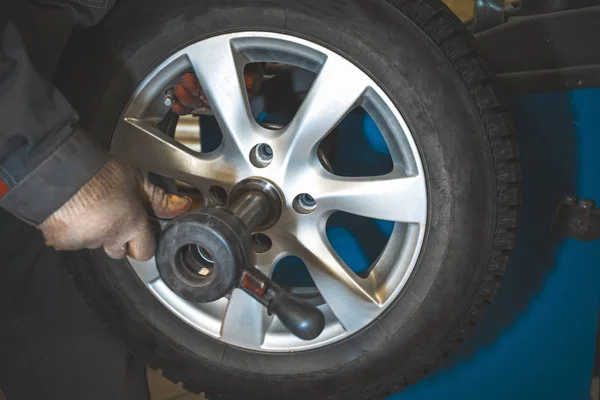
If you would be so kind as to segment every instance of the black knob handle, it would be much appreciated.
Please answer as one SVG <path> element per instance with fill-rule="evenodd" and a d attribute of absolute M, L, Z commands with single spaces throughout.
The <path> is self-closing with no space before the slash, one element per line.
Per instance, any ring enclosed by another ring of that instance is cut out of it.
<path fill-rule="evenodd" d="M 291 294 L 258 270 L 253 268 L 248 268 L 243 271 L 239 287 L 248 293 L 267 308 L 269 313 L 273 313 L 278 316 L 281 321 L 294 335 L 304 340 L 312 340 L 319 336 L 323 331 L 325 324 L 325 318 L 321 312 L 317 307 L 302 299 Z"/>
<path fill-rule="evenodd" d="M 269 311 L 277 315 L 283 324 L 296 336 L 304 340 L 311 340 L 317 338 L 322 332 L 325 326 L 325 320 L 323 315 L 317 307 L 302 299 L 290 294 L 282 288 L 275 284 L 275 285 L 269 288 L 268 292 L 272 291 L 272 298 L 269 305 Z"/>

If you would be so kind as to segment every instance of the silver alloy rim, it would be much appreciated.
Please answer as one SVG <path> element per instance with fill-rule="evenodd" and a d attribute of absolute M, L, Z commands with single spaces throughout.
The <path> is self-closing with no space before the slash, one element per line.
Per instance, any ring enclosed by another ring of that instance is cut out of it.
<path fill-rule="evenodd" d="M 423 242 L 427 216 L 426 180 L 418 151 L 409 129 L 397 108 L 381 88 L 360 68 L 336 53 L 312 42 L 288 35 L 266 32 L 240 32 L 211 37 L 188 46 L 169 57 L 146 76 L 130 99 L 116 127 L 110 151 L 115 157 L 149 171 L 193 185 L 205 195 L 211 186 L 218 185 L 229 191 L 236 182 L 251 176 L 263 177 L 278 185 L 285 198 L 284 210 L 277 224 L 264 233 L 273 241 L 269 251 L 254 255 L 255 265 L 265 273 L 271 274 L 277 262 L 288 255 L 296 256 L 303 260 L 323 300 L 318 305 L 326 317 L 326 329 L 316 340 L 304 341 L 293 336 L 276 317 L 269 316 L 261 305 L 236 288 L 230 297 L 206 304 L 192 304 L 175 295 L 159 277 L 154 259 L 144 263 L 130 260 L 131 266 L 153 295 L 174 314 L 199 331 L 226 343 L 248 349 L 276 352 L 289 352 L 315 348 L 341 340 L 369 325 L 399 296 L 415 265 Z M 376 123 L 387 143 L 393 163 L 393 170 L 386 175 L 367 177 L 343 177 L 330 174 L 319 161 L 316 149 L 321 140 L 356 106 L 362 106 Z M 259 125 L 251 115 L 243 81 L 243 65 L 252 62 L 271 62 L 292 64 L 318 73 L 314 83 L 292 122 L 282 130 L 270 130 Z M 222 144 L 214 152 L 203 154 L 195 152 L 160 132 L 155 124 L 165 112 L 164 99 L 165 89 L 174 86 L 182 74 L 191 69 L 197 74 L 223 134 Z M 326 218 L 336 211 L 395 222 L 389 241 L 365 278 L 357 277 L 334 251 L 325 234 Z M 268 165 L 257 167 L 250 160 L 251 150 L 261 142 L 271 147 L 273 156 Z M 292 202 L 301 194 L 309 194 L 317 204 L 308 214 L 296 211 Z"/>

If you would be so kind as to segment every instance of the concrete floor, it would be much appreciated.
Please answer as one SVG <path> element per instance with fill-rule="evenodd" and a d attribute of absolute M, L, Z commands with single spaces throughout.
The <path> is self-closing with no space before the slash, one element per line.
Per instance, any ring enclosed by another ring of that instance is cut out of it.
<path fill-rule="evenodd" d="M 192 394 L 183 389 L 181 384 L 176 385 L 165 379 L 159 372 L 148 369 L 148 380 L 151 396 L 151 400 L 204 400 L 204 396 Z M 473 15 L 474 0 L 443 0 L 462 20 L 470 19 Z"/>
<path fill-rule="evenodd" d="M 181 383 L 177 384 L 174 384 L 162 377 L 161 373 L 148 368 L 147 376 L 151 396 L 151 400 L 204 400 L 204 395 L 195 395 L 183 389 Z"/>

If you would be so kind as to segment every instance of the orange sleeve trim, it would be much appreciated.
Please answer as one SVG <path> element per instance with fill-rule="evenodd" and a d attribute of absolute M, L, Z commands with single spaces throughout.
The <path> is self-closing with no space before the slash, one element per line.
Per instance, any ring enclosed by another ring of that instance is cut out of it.
<path fill-rule="evenodd" d="M 8 192 L 10 188 L 9 187 L 5 182 L 0 179 L 0 198 L 6 194 Z"/>

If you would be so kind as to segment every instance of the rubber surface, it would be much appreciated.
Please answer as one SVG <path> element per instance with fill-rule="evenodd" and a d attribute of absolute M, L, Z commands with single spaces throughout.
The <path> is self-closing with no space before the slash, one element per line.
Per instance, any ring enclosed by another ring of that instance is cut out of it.
<path fill-rule="evenodd" d="M 245 227 L 228 211 L 219 208 L 209 209 L 189 212 L 172 221 L 164 228 L 157 247 L 155 258 L 160 276 L 173 292 L 188 300 L 205 303 L 217 300 L 231 292 L 238 282 L 239 278 L 238 266 L 244 263 L 244 255 L 242 234 L 246 232 Z M 211 269 L 211 273 L 207 276 L 199 279 L 197 274 L 186 273 L 185 268 L 181 269 L 182 257 L 181 250 L 184 244 L 189 246 L 190 242 L 201 247 L 210 254 L 215 265 Z M 193 240 L 198 237 L 202 237 L 204 242 L 198 243 Z"/>
<path fill-rule="evenodd" d="M 488 66 L 478 53 L 474 41 L 460 21 L 439 1 L 346 0 L 340 1 L 206 0 L 202 1 L 174 0 L 168 2 L 130 1 L 121 3 L 102 24 L 71 42 L 56 81 L 74 104 L 79 104 L 83 123 L 103 144 L 109 145 L 113 126 L 136 83 L 163 58 L 187 44 L 219 33 L 240 30 L 267 30 L 295 35 L 327 46 L 357 64 L 384 88 L 406 118 L 421 152 L 428 179 L 429 227 L 421 257 L 405 290 L 377 321 L 348 339 L 316 350 L 284 354 L 258 353 L 228 346 L 196 332 L 159 304 L 125 263 L 112 262 L 100 253 L 90 254 L 74 264 L 85 291 L 108 313 L 110 322 L 125 335 L 131 347 L 172 380 L 181 381 L 191 391 L 206 391 L 210 398 L 236 399 L 316 399 L 381 398 L 401 390 L 440 366 L 461 343 L 484 313 L 501 280 L 514 239 L 520 193 L 518 153 L 509 119 Z"/>

